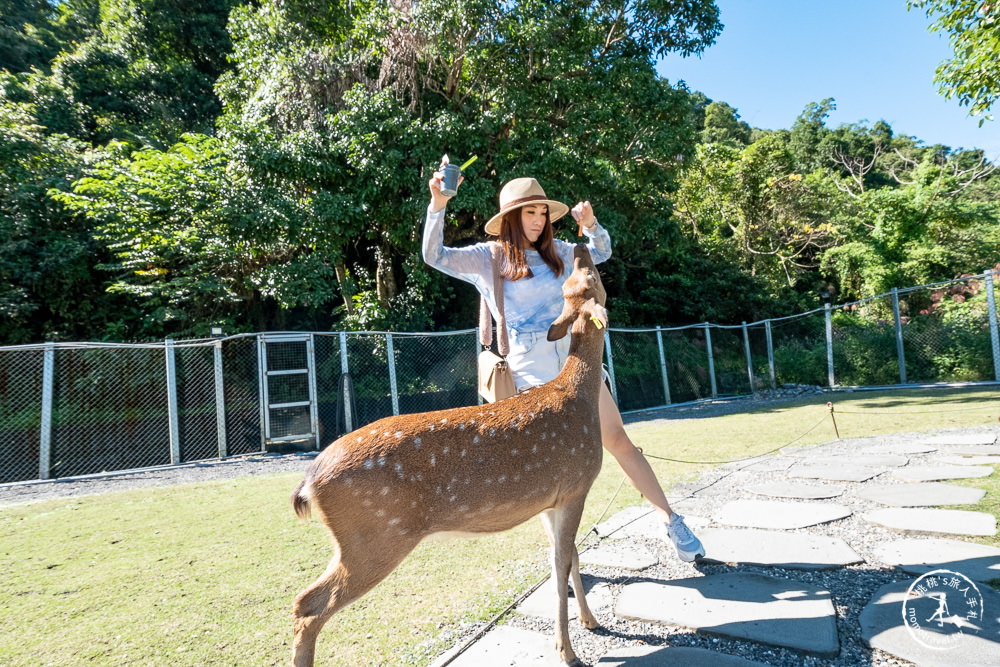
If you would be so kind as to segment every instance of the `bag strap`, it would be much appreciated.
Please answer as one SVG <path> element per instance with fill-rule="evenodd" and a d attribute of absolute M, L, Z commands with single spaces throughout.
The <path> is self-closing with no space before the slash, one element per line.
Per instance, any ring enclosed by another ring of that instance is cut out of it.
<path fill-rule="evenodd" d="M 491 257 L 491 263 L 494 292 L 499 318 L 497 322 L 497 348 L 500 355 L 505 357 L 509 352 L 509 345 L 504 312 L 504 290 L 503 286 L 504 280 L 499 270 L 500 263 L 502 259 L 502 246 L 496 242 L 489 242 Z M 492 342 L 492 315 L 488 307 L 485 296 L 481 297 L 479 325 L 481 345 L 488 348 Z"/>

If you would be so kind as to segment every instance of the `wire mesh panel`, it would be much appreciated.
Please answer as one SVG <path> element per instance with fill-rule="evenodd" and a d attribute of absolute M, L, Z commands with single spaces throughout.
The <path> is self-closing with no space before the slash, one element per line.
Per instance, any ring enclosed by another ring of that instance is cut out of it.
<path fill-rule="evenodd" d="M 743 337 L 742 328 L 731 328 L 713 327 L 711 331 L 714 365 L 718 395 L 723 396 L 745 395 L 751 393 L 751 389 L 747 367 L 746 349 Z"/>
<path fill-rule="evenodd" d="M 693 401 L 711 396 L 711 381 L 708 370 L 707 346 L 704 329 L 700 327 L 682 329 L 664 330 L 663 335 L 669 385 L 672 402 L 677 403 Z"/>
<path fill-rule="evenodd" d="M 346 335 L 348 364 L 355 393 L 355 403 L 357 412 L 354 416 L 354 429 L 393 414 L 388 363 L 387 342 L 384 334 L 365 334 L 350 334 Z M 426 356 L 422 361 L 426 365 L 430 361 Z"/>
<path fill-rule="evenodd" d="M 345 431 L 344 425 L 343 406 L 339 406 L 340 390 L 340 381 L 342 372 L 339 334 L 316 334 L 314 338 L 314 348 L 316 372 L 317 409 L 320 435 L 319 440 L 321 448 L 332 442 Z"/>
<path fill-rule="evenodd" d="M 165 356 L 163 347 L 116 347 L 92 349 L 57 349 L 55 356 L 51 478 L 170 464 L 170 450 L 166 394 Z"/>
<path fill-rule="evenodd" d="M 908 382 L 943 382 L 984 381 L 993 379 L 993 365 L 986 294 L 984 281 L 972 279 L 959 281 L 933 289 L 914 290 L 900 296 L 899 302 L 902 326 L 904 353 Z"/>
<path fill-rule="evenodd" d="M 663 383 L 658 341 L 655 331 L 643 331 L 611 329 L 609 335 L 617 397 L 620 410 L 635 410 L 663 405 L 667 402 Z"/>
<path fill-rule="evenodd" d="M 752 391 L 759 391 L 773 388 L 771 382 L 771 375 L 767 344 L 767 327 L 762 323 L 747 325 L 747 337 L 750 347 L 750 355 L 753 379 Z"/>
<path fill-rule="evenodd" d="M 872 299 L 850 308 L 840 309 L 833 314 L 833 347 L 835 378 L 837 384 L 845 386 L 899 384 L 900 378 L 895 329 L 891 298 L 887 297 Z"/>
<path fill-rule="evenodd" d="M 175 347 L 175 367 L 178 401 L 178 419 L 181 461 L 195 461 L 219 456 L 219 449 L 214 372 L 214 344 L 186 347 Z"/>
<path fill-rule="evenodd" d="M 0 350 L 0 463 L 0 483 L 37 479 L 39 475 L 39 449 L 42 397 L 43 350 Z"/>
<path fill-rule="evenodd" d="M 223 344 L 223 387 L 225 411 L 227 455 L 237 455 L 262 450 L 261 414 L 257 344 L 255 337 L 239 337 L 225 340 Z"/>
<path fill-rule="evenodd" d="M 477 403 L 476 354 L 477 345 L 474 330 L 440 335 L 393 334 L 400 413 L 405 414 L 473 405 Z"/>
<path fill-rule="evenodd" d="M 804 316 L 771 321 L 772 342 L 777 386 L 796 384 L 823 386 L 828 385 L 828 366 L 825 327 L 825 315 L 821 310 Z"/>

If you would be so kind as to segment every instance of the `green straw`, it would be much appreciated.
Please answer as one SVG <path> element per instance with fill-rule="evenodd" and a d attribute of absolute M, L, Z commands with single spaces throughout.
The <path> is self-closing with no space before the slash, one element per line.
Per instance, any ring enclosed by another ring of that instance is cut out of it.
<path fill-rule="evenodd" d="M 464 169 L 470 165 L 474 162 L 475 162 L 478 157 L 479 156 L 475 155 L 468 160 L 463 164 L 461 165 L 460 170 L 460 171 L 464 171 Z"/>

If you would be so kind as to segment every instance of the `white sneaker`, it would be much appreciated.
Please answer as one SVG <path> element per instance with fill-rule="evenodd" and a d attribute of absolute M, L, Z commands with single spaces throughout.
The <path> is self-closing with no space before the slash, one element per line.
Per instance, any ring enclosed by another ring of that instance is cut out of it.
<path fill-rule="evenodd" d="M 683 516 L 673 513 L 669 523 L 664 523 L 664 527 L 667 537 L 676 549 L 679 558 L 685 562 L 691 562 L 705 557 L 705 551 L 700 541 L 685 524 Z"/>

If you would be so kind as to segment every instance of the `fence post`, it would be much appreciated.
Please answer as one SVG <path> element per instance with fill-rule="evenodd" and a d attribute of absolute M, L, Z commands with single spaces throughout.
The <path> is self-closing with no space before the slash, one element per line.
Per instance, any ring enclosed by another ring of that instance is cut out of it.
<path fill-rule="evenodd" d="M 657 339 L 662 380 L 665 394 L 665 404 L 670 405 L 672 401 L 671 400 L 666 363 L 662 336 L 661 326 L 657 326 Z"/>
<path fill-rule="evenodd" d="M 827 352 L 828 385 L 831 389 L 835 387 L 834 366 L 833 346 L 832 333 L 832 306 L 827 300 L 824 305 L 825 317 L 825 329 Z"/>
<path fill-rule="evenodd" d="M 224 394 L 223 369 L 222 344 L 222 340 L 215 340 L 213 353 L 214 355 L 214 371 L 217 426 L 218 455 L 221 459 L 227 456 L 227 447 L 226 424 Z"/>
<path fill-rule="evenodd" d="M 320 450 L 322 446 L 319 420 L 318 397 L 317 385 L 315 341 L 315 334 L 309 333 L 306 343 L 308 388 L 310 419 L 310 425 L 311 431 L 314 435 L 316 450 Z"/>
<path fill-rule="evenodd" d="M 717 385 L 714 366 L 714 357 L 711 338 L 710 327 L 710 323 L 706 322 L 705 321 L 704 326 L 707 352 L 708 356 L 709 375 L 710 379 L 711 393 L 712 398 L 717 398 Z"/>
<path fill-rule="evenodd" d="M 996 306 L 994 291 L 993 270 L 986 270 L 984 275 L 987 293 L 988 312 L 990 327 L 991 343 L 994 367 L 995 379 L 1000 382 L 1000 332 L 998 332 L 998 326 Z"/>
<path fill-rule="evenodd" d="M 771 320 L 764 320 L 768 359 L 770 386 L 772 390 L 776 389 L 776 377 L 771 324 Z"/>
<path fill-rule="evenodd" d="M 903 339 L 902 325 L 899 306 L 898 293 L 898 288 L 893 287 L 891 291 L 897 350 L 897 358 L 899 370 L 900 384 L 906 384 L 907 380 Z"/>
<path fill-rule="evenodd" d="M 616 385 L 610 339 L 610 331 L 605 328 L 605 347 L 607 359 L 608 371 L 610 379 L 611 391 L 616 404 L 618 403 L 617 389 Z"/>
<path fill-rule="evenodd" d="M 260 452 L 266 452 L 266 448 L 268 431 L 269 409 L 267 405 L 269 388 L 266 384 L 268 382 L 266 372 L 266 345 L 263 334 L 257 334 L 256 337 L 258 361 L 258 390 L 259 412 L 260 434 Z"/>
<path fill-rule="evenodd" d="M 749 340 L 748 329 L 746 322 L 742 321 L 742 329 L 744 341 L 746 356 L 748 374 L 750 385 L 750 393 L 755 392 L 755 386 L 752 362 L 752 358 Z"/>
<path fill-rule="evenodd" d="M 175 355 L 174 341 L 166 338 L 165 343 L 166 377 L 167 385 L 168 427 L 171 465 L 181 463 L 181 456 L 179 436 L 178 408 L 176 378 Z"/>
<path fill-rule="evenodd" d="M 393 340 L 391 332 L 386 332 L 386 344 L 387 352 L 391 399 L 393 415 L 398 417 L 399 413 L 399 401 L 395 360 L 394 355 L 394 349 Z"/>
<path fill-rule="evenodd" d="M 345 332 L 339 332 L 340 351 L 341 363 L 341 378 L 349 372 L 347 348 L 347 340 Z M 351 409 L 351 401 L 352 397 L 349 395 L 341 395 L 344 408 L 345 422 L 345 428 L 347 433 L 353 432 L 353 417 Z M 349 394 L 349 384 L 341 383 L 339 389 L 342 394 Z"/>
<path fill-rule="evenodd" d="M 42 397 L 39 451 L 39 479 L 45 480 L 50 479 L 51 459 L 52 408 L 53 402 L 54 372 L 54 343 L 49 342 L 45 344 L 43 355 Z"/>
<path fill-rule="evenodd" d="M 475 350 L 474 360 L 476 377 L 476 397 L 477 405 L 484 405 L 484 400 L 482 396 L 479 392 L 479 384 L 478 357 L 483 348 L 481 348 L 480 343 L 482 339 L 482 334 L 480 326 L 477 325 L 474 342 Z"/>

